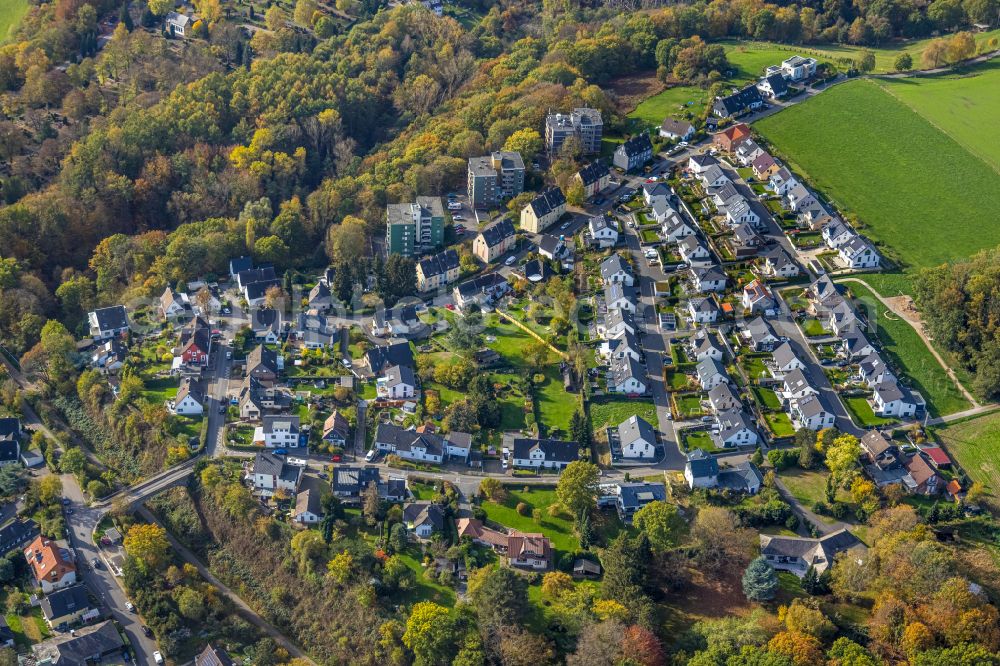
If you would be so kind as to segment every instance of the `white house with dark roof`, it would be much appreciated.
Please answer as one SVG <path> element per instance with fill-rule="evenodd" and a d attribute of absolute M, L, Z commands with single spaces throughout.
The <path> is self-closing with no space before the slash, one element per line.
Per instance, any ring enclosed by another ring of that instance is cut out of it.
<path fill-rule="evenodd" d="M 611 360 L 607 381 L 607 388 L 608 392 L 632 395 L 640 395 L 645 393 L 648 387 L 647 370 L 643 362 L 637 360 L 628 355 Z"/>
<path fill-rule="evenodd" d="M 788 94 L 788 87 L 784 76 L 778 73 L 772 73 L 760 79 L 757 84 L 758 89 L 764 97 L 773 98 L 781 98 Z"/>
<path fill-rule="evenodd" d="M 441 531 L 445 525 L 445 516 L 442 507 L 436 503 L 426 502 L 412 502 L 403 507 L 403 521 L 409 531 L 413 532 L 419 539 L 429 539 L 433 534 Z"/>
<path fill-rule="evenodd" d="M 444 438 L 445 453 L 449 457 L 468 462 L 470 456 L 472 447 L 472 435 L 469 433 L 453 431 L 446 434 Z"/>
<path fill-rule="evenodd" d="M 786 250 L 779 245 L 775 245 L 761 253 L 761 268 L 764 275 L 773 278 L 792 278 L 796 277 L 800 274 L 801 270 L 799 266 L 789 255 Z"/>
<path fill-rule="evenodd" d="M 414 430 L 408 430 L 389 423 L 380 423 L 377 428 L 374 440 L 375 448 L 394 454 L 404 459 L 441 464 L 445 455 L 443 441 L 439 436 L 429 433 L 418 433 Z"/>
<path fill-rule="evenodd" d="M 123 305 L 118 305 L 97 309 L 88 313 L 88 319 L 90 336 L 96 341 L 103 340 L 123 334 L 129 330 L 129 324 L 126 310 Z"/>
<path fill-rule="evenodd" d="M 728 278 L 725 273 L 717 266 L 712 265 L 708 266 L 697 266 L 689 268 L 689 273 L 691 286 L 699 293 L 714 292 L 721 292 L 725 291 Z"/>
<path fill-rule="evenodd" d="M 786 341 L 774 349 L 770 364 L 771 374 L 776 379 L 782 379 L 789 373 L 796 370 L 800 371 L 806 366 L 796 354 L 790 343 Z"/>
<path fill-rule="evenodd" d="M 830 568 L 838 556 L 849 557 L 862 561 L 867 557 L 867 547 L 845 528 L 819 538 L 813 538 L 759 534 L 761 555 L 770 566 L 777 570 L 790 572 L 801 578 L 805 576 L 810 567 L 819 574 Z"/>
<path fill-rule="evenodd" d="M 603 260 L 600 265 L 600 274 L 605 285 L 616 283 L 621 283 L 627 286 L 633 286 L 635 280 L 631 267 L 619 254 L 615 253 Z"/>
<path fill-rule="evenodd" d="M 552 469 L 561 469 L 566 467 L 569 463 L 578 460 L 579 446 L 576 442 L 549 439 L 515 438 L 513 442 L 512 457 L 513 466 L 518 468 L 537 469 L 541 468 Z"/>
<path fill-rule="evenodd" d="M 559 188 L 553 187 L 546 190 L 540 194 L 522 209 L 520 215 L 520 223 L 522 229 L 531 233 L 540 233 L 557 221 L 566 211 L 567 202 L 563 193 Z"/>
<path fill-rule="evenodd" d="M 720 361 L 724 358 L 724 352 L 722 347 L 715 335 L 706 330 L 700 330 L 690 338 L 688 343 L 690 354 L 696 361 L 700 361 L 706 358 L 713 358 Z"/>
<path fill-rule="evenodd" d="M 741 336 L 747 345 L 757 352 L 771 351 L 780 341 L 770 323 L 762 317 L 758 316 L 744 324 L 741 332 Z"/>
<path fill-rule="evenodd" d="M 695 128 L 690 122 L 670 117 L 668 117 L 663 120 L 659 129 L 659 133 L 660 137 L 678 141 L 688 141 L 695 135 Z"/>
<path fill-rule="evenodd" d="M 708 401 L 712 408 L 713 412 L 718 413 L 730 410 L 739 409 L 742 407 L 742 403 L 738 396 L 729 383 L 725 382 L 717 385 L 708 392 Z"/>
<path fill-rule="evenodd" d="M 588 220 L 588 230 L 592 243 L 598 247 L 603 249 L 613 247 L 618 243 L 619 235 L 619 230 L 617 222 L 608 214 L 604 214 L 593 216 Z"/>
<path fill-rule="evenodd" d="M 631 287 L 626 284 L 618 282 L 612 282 L 605 287 L 604 294 L 605 305 L 609 311 L 615 309 L 627 310 L 634 314 L 638 306 L 634 287 Z"/>
<path fill-rule="evenodd" d="M 896 378 L 882 358 L 877 353 L 873 353 L 860 361 L 855 376 L 857 380 L 865 383 L 868 387 L 872 388 L 884 382 L 894 382 Z"/>
<path fill-rule="evenodd" d="M 602 321 L 598 320 L 598 334 L 607 339 L 619 339 L 626 335 L 635 335 L 637 331 L 633 314 L 629 309 L 613 308 L 607 311 Z"/>
<path fill-rule="evenodd" d="M 658 201 L 668 201 L 671 195 L 671 189 L 662 182 L 642 183 L 641 190 L 642 196 L 644 203 L 648 206 L 652 206 Z"/>
<path fill-rule="evenodd" d="M 797 430 L 804 428 L 816 431 L 835 426 L 837 416 L 825 408 L 821 395 L 807 395 L 803 398 L 791 402 L 790 415 L 793 427 Z"/>
<path fill-rule="evenodd" d="M 825 225 L 822 229 L 821 234 L 825 244 L 832 249 L 837 249 L 857 235 L 853 229 L 840 219 L 834 219 Z"/>
<path fill-rule="evenodd" d="M 785 400 L 792 401 L 803 398 L 808 395 L 813 395 L 818 394 L 818 390 L 812 386 L 801 368 L 794 368 L 783 376 L 780 392 L 780 396 Z"/>
<path fill-rule="evenodd" d="M 729 175 L 720 165 L 717 164 L 709 167 L 697 175 L 697 177 L 704 188 L 720 187 L 732 181 Z"/>
<path fill-rule="evenodd" d="M 280 490 L 290 495 L 296 494 L 304 468 L 288 464 L 283 457 L 275 455 L 269 452 L 259 452 L 255 456 L 251 474 L 252 481 L 255 489 L 263 495 L 269 496 Z"/>
<path fill-rule="evenodd" d="M 714 166 L 718 166 L 720 161 L 710 154 L 704 154 L 699 154 L 691 155 L 688 160 L 687 167 L 690 172 L 697 176 L 706 170 Z"/>
<path fill-rule="evenodd" d="M 855 236 L 840 246 L 838 250 L 838 255 L 840 259 L 848 268 L 857 269 L 877 268 L 880 264 L 880 256 L 873 246 L 859 236 Z"/>
<path fill-rule="evenodd" d="M 640 168 L 652 159 L 653 148 L 648 134 L 644 131 L 621 143 L 615 150 L 612 159 L 614 167 L 627 172 L 636 170 Z"/>
<path fill-rule="evenodd" d="M 719 308 L 716 304 L 714 299 L 710 297 L 692 297 L 688 302 L 688 313 L 693 323 L 698 324 L 708 324 L 713 323 L 717 320 L 719 312 Z"/>
<path fill-rule="evenodd" d="M 783 196 L 794 187 L 800 183 L 786 167 L 782 167 L 768 178 L 767 189 L 780 196 Z"/>
<path fill-rule="evenodd" d="M 687 459 L 684 470 L 684 476 L 690 489 L 699 488 L 715 488 L 718 484 L 719 467 L 717 459 L 701 449 L 695 449 L 687 454 Z"/>
<path fill-rule="evenodd" d="M 867 357 L 877 352 L 875 348 L 861 331 L 856 329 L 852 329 L 843 336 L 840 341 L 840 353 L 845 356 L 848 360 L 854 360 Z"/>
<path fill-rule="evenodd" d="M 205 396 L 201 384 L 197 379 L 190 377 L 182 377 L 176 396 L 169 403 L 169 408 L 171 412 L 177 415 L 190 416 L 201 416 L 204 412 Z"/>
<path fill-rule="evenodd" d="M 784 194 L 784 200 L 787 207 L 794 212 L 798 212 L 818 202 L 814 196 L 802 183 L 797 183 Z"/>
<path fill-rule="evenodd" d="M 713 263 L 710 252 L 695 236 L 689 236 L 682 239 L 678 244 L 678 251 L 683 261 L 690 266 L 695 266 L 708 265 Z"/>
<path fill-rule="evenodd" d="M 873 395 L 870 401 L 873 411 L 878 416 L 887 417 L 906 418 L 915 416 L 918 406 L 917 402 L 909 391 L 893 379 L 884 381 L 874 386 Z"/>
<path fill-rule="evenodd" d="M 347 419 L 337 410 L 333 410 L 324 423 L 322 435 L 322 440 L 335 446 L 344 447 L 347 443 L 351 435 L 350 425 Z"/>
<path fill-rule="evenodd" d="M 657 439 L 655 430 L 652 425 L 637 415 L 633 415 L 617 427 L 618 439 L 624 459 L 650 459 L 654 457 Z"/>
<path fill-rule="evenodd" d="M 643 359 L 643 352 L 634 331 L 626 331 L 616 338 L 613 337 L 603 340 L 596 350 L 599 357 L 609 360 L 630 356 L 638 361 Z"/>
<path fill-rule="evenodd" d="M 683 216 L 676 214 L 667 218 L 661 225 L 661 235 L 666 241 L 676 243 L 688 237 L 695 236 L 696 231 L 693 225 L 688 222 Z"/>
<path fill-rule="evenodd" d="M 740 446 L 749 446 L 756 445 L 759 440 L 759 436 L 749 416 L 740 408 L 736 408 L 715 413 L 715 427 L 711 437 L 718 448 L 730 448 Z"/>
<path fill-rule="evenodd" d="M 394 365 L 386 369 L 376 381 L 377 397 L 389 400 L 399 400 L 413 398 L 416 394 L 416 379 L 412 368 L 408 366 Z"/>
<path fill-rule="evenodd" d="M 300 417 L 296 415 L 281 414 L 283 415 L 264 415 L 260 426 L 256 426 L 253 438 L 254 443 L 269 448 L 298 448 L 301 443 L 301 434 Z"/>
<path fill-rule="evenodd" d="M 753 139 L 747 139 L 738 146 L 735 152 L 735 156 L 740 165 L 744 167 L 748 166 L 759 156 L 765 152 Z"/>
<path fill-rule="evenodd" d="M 709 391 L 719 385 L 730 380 L 722 363 L 715 359 L 707 358 L 696 365 L 696 374 L 702 390 Z"/>

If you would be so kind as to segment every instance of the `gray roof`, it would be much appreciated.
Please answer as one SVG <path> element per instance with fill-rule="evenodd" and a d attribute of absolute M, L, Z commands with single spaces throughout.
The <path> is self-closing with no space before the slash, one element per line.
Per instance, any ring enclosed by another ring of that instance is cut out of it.
<path fill-rule="evenodd" d="M 791 392 L 798 392 L 808 388 L 812 388 L 811 384 L 801 368 L 796 368 L 787 373 L 783 378 L 783 382 L 786 389 Z"/>
<path fill-rule="evenodd" d="M 609 174 L 608 166 L 598 160 L 582 168 L 578 173 L 581 179 L 582 183 L 586 186 L 596 183 L 602 178 Z"/>
<path fill-rule="evenodd" d="M 539 249 L 549 254 L 554 255 L 560 250 L 560 245 L 564 246 L 565 244 L 563 240 L 549 234 L 539 234 L 538 245 Z"/>
<path fill-rule="evenodd" d="M 484 240 L 487 246 L 492 247 L 498 245 L 508 238 L 515 236 L 515 227 L 509 218 L 504 218 L 484 228 L 480 233 Z"/>
<path fill-rule="evenodd" d="M 794 262 L 783 247 L 776 245 L 761 253 L 762 257 L 773 266 L 775 271 L 781 270 L 789 264 L 794 264 Z"/>
<path fill-rule="evenodd" d="M 713 155 L 707 154 L 694 155 L 689 158 L 689 161 L 703 168 L 717 165 L 720 163 Z"/>
<path fill-rule="evenodd" d="M 610 229 L 616 232 L 618 231 L 618 224 L 606 213 L 591 217 L 588 222 L 590 230 L 594 233 L 606 229 Z"/>
<path fill-rule="evenodd" d="M 718 461 L 701 449 L 696 449 L 688 453 L 686 465 L 690 470 L 693 478 L 704 478 L 718 475 L 719 471 Z"/>
<path fill-rule="evenodd" d="M 300 429 L 300 417 L 297 415 L 290 415 L 284 414 L 282 415 L 264 415 L 262 418 L 262 429 L 265 434 L 274 432 L 276 430 L 286 430 L 296 434 Z"/>
<path fill-rule="evenodd" d="M 907 392 L 894 380 L 884 381 L 874 387 L 875 393 L 879 396 L 883 403 L 888 403 L 899 400 L 912 402 Z"/>
<path fill-rule="evenodd" d="M 425 278 L 444 274 L 459 267 L 459 257 L 457 252 L 453 249 L 448 249 L 435 255 L 421 260 L 419 264 L 421 271 Z"/>
<path fill-rule="evenodd" d="M 713 298 L 708 297 L 692 297 L 689 302 L 691 308 L 696 312 L 710 312 L 717 311 L 718 309 Z"/>
<path fill-rule="evenodd" d="M 647 372 L 644 364 L 636 360 L 630 355 L 626 355 L 620 358 L 614 358 L 611 363 L 610 370 L 611 378 L 609 381 L 615 386 L 619 386 L 629 379 L 634 378 L 645 385 L 647 383 L 646 376 Z"/>
<path fill-rule="evenodd" d="M 772 354 L 772 359 L 778 368 L 784 367 L 798 358 L 790 343 L 786 341 L 777 347 Z"/>
<path fill-rule="evenodd" d="M 697 374 L 700 380 L 705 380 L 717 374 L 720 374 L 728 378 L 725 368 L 718 360 L 711 358 L 706 358 L 698 363 L 696 367 Z"/>
<path fill-rule="evenodd" d="M 744 462 L 730 467 L 721 469 L 718 477 L 719 485 L 722 487 L 744 492 L 748 492 L 754 488 L 759 488 L 763 483 L 763 476 L 758 467 L 751 462 Z"/>
<path fill-rule="evenodd" d="M 548 214 L 554 210 L 566 204 L 565 196 L 561 190 L 555 186 L 544 191 L 540 194 L 527 205 L 532 208 L 536 217 L 540 218 Z"/>
<path fill-rule="evenodd" d="M 321 494 L 317 488 L 307 488 L 299 492 L 296 498 L 295 514 L 298 515 L 306 513 L 310 513 L 319 516 L 323 515 Z"/>
<path fill-rule="evenodd" d="M 631 287 L 621 282 L 613 282 L 606 286 L 604 292 L 606 304 L 610 306 L 613 303 L 623 298 L 634 304 L 636 303 L 636 291 L 634 287 Z"/>
<path fill-rule="evenodd" d="M 721 177 L 730 178 L 718 163 L 714 165 L 710 166 L 699 176 L 704 181 L 709 182 L 713 182 Z"/>
<path fill-rule="evenodd" d="M 632 273 L 630 265 L 624 261 L 624 260 L 619 254 L 615 253 L 603 260 L 600 266 L 601 275 L 604 280 L 608 280 L 618 272 L 623 271 L 628 274 Z"/>
<path fill-rule="evenodd" d="M 434 531 L 439 531 L 444 527 L 445 521 L 444 513 L 440 505 L 429 502 L 415 502 L 406 505 L 403 510 L 403 514 L 404 522 L 414 524 L 415 527 L 426 523 L 430 523 Z"/>
<path fill-rule="evenodd" d="M 722 347 L 715 336 L 707 332 L 701 331 L 693 337 L 693 351 L 695 355 L 712 350 L 716 350 L 723 351 Z"/>
<path fill-rule="evenodd" d="M 200 654 L 195 657 L 194 666 L 233 666 L 234 662 L 224 649 L 215 647 L 209 644 L 205 648 Z"/>
<path fill-rule="evenodd" d="M 698 238 L 692 235 L 681 240 L 678 244 L 679 248 L 686 251 L 689 254 L 693 253 L 697 248 L 705 249 Z"/>
<path fill-rule="evenodd" d="M 810 394 L 797 401 L 797 408 L 803 418 L 809 418 L 827 412 L 820 395 L 814 394 Z"/>
<path fill-rule="evenodd" d="M 773 329 L 769 322 L 762 317 L 758 316 L 745 325 L 745 329 L 753 342 L 760 343 L 768 341 L 772 339 L 776 340 L 777 338 Z"/>
<path fill-rule="evenodd" d="M 458 431 L 454 431 L 446 434 L 445 437 L 445 441 L 448 446 L 457 448 L 470 449 L 472 445 L 472 434 Z"/>
<path fill-rule="evenodd" d="M 529 459 L 531 451 L 537 448 L 543 452 L 547 461 L 570 462 L 577 460 L 579 452 L 579 445 L 575 442 L 549 439 L 515 438 L 513 442 L 513 457 L 519 459 Z"/>
<path fill-rule="evenodd" d="M 256 347 L 247 355 L 246 370 L 248 374 L 258 368 L 263 368 L 274 374 L 278 374 L 278 354 L 276 350 L 269 349 L 266 345 L 261 344 Z"/>
<path fill-rule="evenodd" d="M 737 409 L 724 410 L 716 415 L 716 420 L 719 426 L 719 434 L 722 439 L 726 439 L 745 430 L 756 432 L 756 429 L 746 413 L 737 408 Z"/>
<path fill-rule="evenodd" d="M 740 399 L 729 383 L 723 382 L 710 390 L 708 393 L 708 400 L 717 411 L 720 408 L 725 409 L 730 405 L 740 405 Z"/>
<path fill-rule="evenodd" d="M 81 583 L 48 593 L 40 602 L 41 607 L 46 619 L 52 620 L 91 608 L 87 588 Z"/>
<path fill-rule="evenodd" d="M 290 482 L 297 483 L 302 473 L 302 468 L 296 466 L 288 465 L 282 457 L 273 454 L 269 452 L 260 452 L 256 454 L 254 462 L 254 474 L 260 474 L 274 476 L 281 480 Z"/>
<path fill-rule="evenodd" d="M 664 484 L 653 482 L 638 482 L 636 483 L 623 483 L 619 484 L 619 500 L 623 508 L 630 509 L 641 507 L 654 501 L 664 501 L 666 498 L 666 490 Z"/>
<path fill-rule="evenodd" d="M 355 494 L 359 493 L 373 483 L 378 484 L 380 480 L 380 473 L 378 468 L 374 466 L 356 467 L 340 466 L 335 469 L 332 483 L 334 491 Z"/>
<path fill-rule="evenodd" d="M 378 373 L 388 366 L 397 365 L 403 365 L 411 367 L 414 365 L 412 350 L 407 342 L 395 342 L 384 346 L 375 346 L 368 349 L 366 353 L 366 359 L 370 370 L 374 373 Z"/>
<path fill-rule="evenodd" d="M 677 119 L 670 117 L 666 117 L 661 124 L 661 129 L 665 132 L 672 133 L 683 136 L 694 129 L 693 125 L 686 121 Z"/>
<path fill-rule="evenodd" d="M 654 427 L 636 414 L 618 425 L 619 440 L 623 446 L 642 439 L 652 444 L 656 444 L 656 437 Z"/>
<path fill-rule="evenodd" d="M 117 305 L 93 310 L 99 329 L 104 331 L 128 327 L 126 308 L 122 305 Z"/>
<path fill-rule="evenodd" d="M 726 275 L 718 266 L 712 265 L 705 267 L 692 267 L 690 270 L 693 276 L 699 281 L 715 281 L 722 280 L 724 283 L 727 279 Z"/>
<path fill-rule="evenodd" d="M 390 386 L 402 384 L 412 386 L 416 385 L 414 373 L 412 367 L 406 366 L 394 365 L 384 370 L 383 375 Z"/>
<path fill-rule="evenodd" d="M 443 456 L 443 439 L 437 435 L 429 433 L 418 433 L 413 430 L 407 430 L 393 424 L 385 423 L 380 423 L 375 433 L 375 442 L 389 445 L 397 451 L 410 451 L 414 448 L 424 448 L 429 455 Z"/>
<path fill-rule="evenodd" d="M 51 666 L 79 666 L 90 662 L 94 656 L 103 656 L 120 651 L 125 646 L 121 636 L 110 619 L 101 623 L 76 630 L 75 634 L 63 634 L 32 646 L 32 652 L 37 662 L 44 662 Z"/>
<path fill-rule="evenodd" d="M 667 186 L 660 182 L 655 182 L 653 183 L 643 183 L 642 188 L 644 195 L 648 197 L 663 198 L 669 197 L 670 193 L 670 189 Z"/>

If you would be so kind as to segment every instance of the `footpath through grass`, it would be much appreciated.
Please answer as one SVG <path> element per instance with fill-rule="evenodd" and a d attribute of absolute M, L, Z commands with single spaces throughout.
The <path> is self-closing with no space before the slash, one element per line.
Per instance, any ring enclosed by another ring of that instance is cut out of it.
<path fill-rule="evenodd" d="M 870 325 L 875 331 L 885 350 L 889 355 L 893 365 L 901 370 L 927 402 L 928 409 L 932 416 L 942 416 L 967 409 L 971 406 L 927 347 L 920 335 L 910 324 L 891 313 L 886 317 L 887 309 L 874 295 L 870 289 L 855 282 L 846 283 L 852 294 L 863 303 L 867 309 Z"/>
<path fill-rule="evenodd" d="M 976 155 L 870 80 L 857 80 L 838 85 L 807 101 L 759 121 L 756 126 L 778 154 L 840 208 L 859 215 L 863 233 L 887 246 L 882 251 L 910 267 L 929 266 L 970 255 L 982 249 L 1000 245 L 1000 225 L 982 224 L 983 211 L 1000 209 L 1000 175 Z"/>

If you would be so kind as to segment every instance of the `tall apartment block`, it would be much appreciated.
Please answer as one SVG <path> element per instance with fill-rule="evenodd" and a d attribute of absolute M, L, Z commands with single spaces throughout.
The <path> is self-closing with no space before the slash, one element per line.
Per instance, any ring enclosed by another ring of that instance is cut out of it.
<path fill-rule="evenodd" d="M 545 132 L 546 150 L 551 154 L 557 154 L 567 138 L 574 137 L 579 139 L 584 154 L 596 154 L 600 152 L 603 132 L 603 121 L 599 110 L 590 108 L 576 108 L 569 114 L 550 114 L 546 117 Z"/>
<path fill-rule="evenodd" d="M 497 151 L 488 156 L 476 157 L 468 159 L 467 186 L 470 205 L 478 209 L 487 209 L 496 208 L 505 199 L 509 199 L 523 192 L 524 188 L 525 167 L 521 155 L 517 152 Z"/>
<path fill-rule="evenodd" d="M 444 240 L 444 207 L 440 197 L 417 197 L 415 203 L 387 204 L 386 250 L 389 254 L 394 253 L 406 256 L 414 256 L 441 248 Z"/>

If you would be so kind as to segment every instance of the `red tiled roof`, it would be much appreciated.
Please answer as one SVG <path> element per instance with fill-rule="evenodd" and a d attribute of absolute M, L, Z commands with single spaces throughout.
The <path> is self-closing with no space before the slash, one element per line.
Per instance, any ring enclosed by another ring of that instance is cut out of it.
<path fill-rule="evenodd" d="M 954 496 L 963 491 L 960 484 L 957 480 L 953 479 L 946 485 L 946 490 L 949 495 Z"/>
<path fill-rule="evenodd" d="M 944 450 L 939 447 L 929 447 L 922 450 L 927 455 L 935 465 L 940 466 L 945 465 L 949 465 L 951 462 Z"/>

